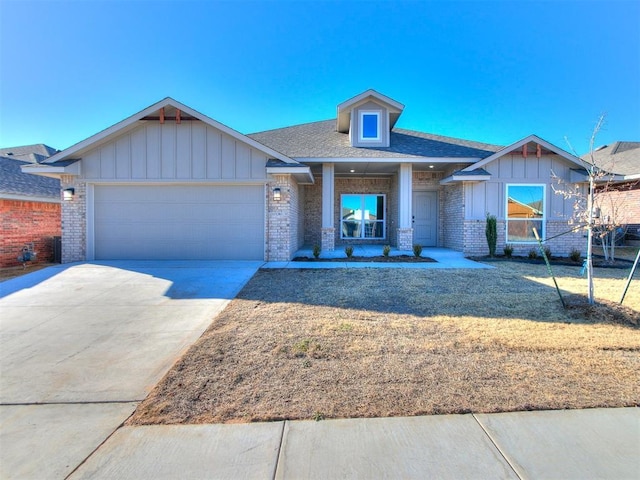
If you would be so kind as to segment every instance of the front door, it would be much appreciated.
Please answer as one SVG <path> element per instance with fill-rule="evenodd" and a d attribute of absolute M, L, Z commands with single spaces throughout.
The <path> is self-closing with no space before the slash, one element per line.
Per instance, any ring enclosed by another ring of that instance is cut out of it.
<path fill-rule="evenodd" d="M 413 203 L 412 207 L 413 213 L 413 243 L 418 244 L 424 247 L 430 247 L 437 246 L 437 226 L 438 204 L 438 194 L 434 191 L 413 191 Z"/>

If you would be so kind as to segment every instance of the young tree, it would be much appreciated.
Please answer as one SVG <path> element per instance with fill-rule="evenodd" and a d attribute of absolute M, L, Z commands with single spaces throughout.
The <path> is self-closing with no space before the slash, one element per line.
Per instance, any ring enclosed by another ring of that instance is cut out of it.
<path fill-rule="evenodd" d="M 590 304 L 594 304 L 593 267 L 593 240 L 595 235 L 601 239 L 607 260 L 614 261 L 616 233 L 621 225 L 621 219 L 620 215 L 623 209 L 620 205 L 615 203 L 611 192 L 615 190 L 613 171 L 615 167 L 612 158 L 604 159 L 596 154 L 595 143 L 597 136 L 605 121 L 605 116 L 601 115 L 596 123 L 589 142 L 589 152 L 583 162 L 586 173 L 587 185 L 581 184 L 569 184 L 558 177 L 552 170 L 551 175 L 557 181 L 553 188 L 555 193 L 572 200 L 574 213 L 570 223 L 587 230 L 587 252 L 585 262 L 588 287 L 588 300 Z M 567 139 L 570 148 L 574 155 L 579 157 Z M 605 209 L 605 202 L 609 202 Z M 604 211 L 606 215 L 600 215 Z"/>

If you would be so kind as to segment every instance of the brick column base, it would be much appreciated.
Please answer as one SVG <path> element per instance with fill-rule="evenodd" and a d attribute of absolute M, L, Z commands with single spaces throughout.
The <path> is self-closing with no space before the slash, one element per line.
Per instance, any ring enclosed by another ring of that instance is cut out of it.
<path fill-rule="evenodd" d="M 413 228 L 404 229 L 400 228 L 397 231 L 397 248 L 400 250 L 404 250 L 411 251 L 413 247 Z"/>
<path fill-rule="evenodd" d="M 335 228 L 331 227 L 329 228 L 322 228 L 321 233 L 321 247 L 322 251 L 335 251 Z"/>

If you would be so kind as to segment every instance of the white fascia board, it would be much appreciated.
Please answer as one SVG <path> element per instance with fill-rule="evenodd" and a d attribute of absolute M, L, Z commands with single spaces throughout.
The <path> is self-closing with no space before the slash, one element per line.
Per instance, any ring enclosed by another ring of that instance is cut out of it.
<path fill-rule="evenodd" d="M 443 185 L 451 183 L 463 182 L 467 181 L 468 182 L 473 182 L 488 181 L 491 179 L 491 175 L 453 175 L 442 179 L 439 183 Z"/>
<path fill-rule="evenodd" d="M 61 203 L 60 198 L 46 197 L 37 196 L 23 195 L 4 193 L 0 193 L 0 199 L 10 200 L 27 201 L 45 203 Z"/>
<path fill-rule="evenodd" d="M 353 106 L 362 101 L 370 97 L 372 97 L 379 101 L 384 103 L 393 108 L 401 111 L 404 109 L 404 105 L 372 89 L 370 89 L 349 99 L 341 103 L 337 107 L 339 112 L 340 111 Z"/>
<path fill-rule="evenodd" d="M 266 173 L 272 175 L 285 174 L 289 174 L 294 176 L 299 183 L 312 184 L 316 182 L 309 166 L 301 165 L 302 166 L 280 167 L 266 167 Z"/>
<path fill-rule="evenodd" d="M 54 178 L 58 178 L 62 175 L 71 175 L 78 176 L 80 173 L 80 162 L 78 161 L 66 166 L 60 166 L 41 164 L 30 164 L 21 166 L 22 173 L 44 176 Z"/>
<path fill-rule="evenodd" d="M 53 163 L 70 157 L 79 152 L 90 148 L 96 144 L 120 133 L 125 129 L 138 122 L 148 115 L 153 113 L 164 107 L 170 106 L 174 107 L 187 114 L 192 116 L 242 142 L 247 144 L 268 155 L 288 163 L 296 163 L 294 160 L 236 131 L 217 121 L 212 119 L 169 97 L 162 100 L 94 135 L 46 159 L 43 163 Z"/>
<path fill-rule="evenodd" d="M 571 162 L 584 168 L 585 162 L 579 158 L 563 150 L 533 134 L 504 148 L 477 163 L 463 169 L 462 171 L 470 171 L 479 168 L 517 149 L 530 142 L 534 142 L 559 155 Z"/>
<path fill-rule="evenodd" d="M 310 173 L 310 167 L 306 166 L 301 166 L 299 167 L 295 166 L 287 167 L 266 167 L 266 172 L 270 174 L 279 174 Z"/>
<path fill-rule="evenodd" d="M 476 157 L 455 158 L 453 157 L 419 157 L 414 157 L 294 157 L 294 160 L 303 163 L 387 163 L 391 162 L 404 163 L 468 163 L 476 162 L 480 159 Z"/>

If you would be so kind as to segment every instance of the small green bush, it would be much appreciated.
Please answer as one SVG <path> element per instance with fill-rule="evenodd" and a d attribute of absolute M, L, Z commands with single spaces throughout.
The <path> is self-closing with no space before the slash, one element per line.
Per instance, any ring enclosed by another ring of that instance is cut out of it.
<path fill-rule="evenodd" d="M 572 261 L 577 262 L 579 262 L 581 259 L 581 252 L 578 250 L 574 248 L 570 251 L 569 257 Z"/>
<path fill-rule="evenodd" d="M 388 257 L 391 249 L 390 245 L 385 245 L 382 252 L 383 254 L 383 256 Z"/>
<path fill-rule="evenodd" d="M 414 244 L 413 247 L 413 252 L 415 257 L 420 257 L 422 252 L 422 246 L 419 244 Z"/>
<path fill-rule="evenodd" d="M 489 254 L 491 258 L 495 256 L 497 241 L 497 220 L 495 216 L 487 213 L 486 218 L 486 224 L 485 233 L 489 249 Z"/>
<path fill-rule="evenodd" d="M 531 259 L 537 259 L 538 257 L 538 252 L 536 248 L 532 248 L 529 252 L 528 254 L 528 258 Z"/>
<path fill-rule="evenodd" d="M 513 246 L 506 244 L 503 250 L 505 255 L 507 258 L 511 258 L 513 253 Z"/>
<path fill-rule="evenodd" d="M 317 259 L 320 255 L 321 251 L 321 247 L 317 244 L 313 246 L 313 256 Z"/>
<path fill-rule="evenodd" d="M 544 252 L 548 260 L 552 258 L 552 254 L 551 250 L 549 246 L 545 246 L 544 248 Z"/>
<path fill-rule="evenodd" d="M 353 247 L 351 246 L 347 246 L 345 249 L 345 253 L 348 258 L 351 258 L 353 254 Z"/>

